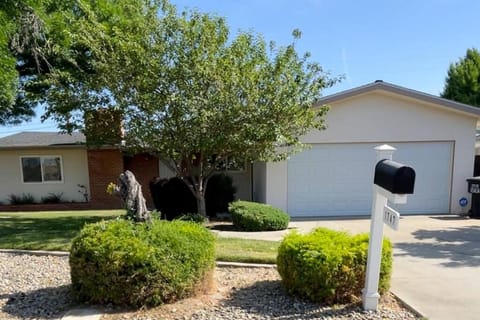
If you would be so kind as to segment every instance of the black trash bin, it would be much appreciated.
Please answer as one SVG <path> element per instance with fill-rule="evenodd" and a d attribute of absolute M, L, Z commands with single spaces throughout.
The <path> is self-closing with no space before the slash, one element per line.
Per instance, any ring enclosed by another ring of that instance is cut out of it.
<path fill-rule="evenodd" d="M 467 179 L 468 187 L 468 192 L 472 194 L 471 208 L 469 212 L 470 213 L 470 217 L 480 219 L 480 176 L 476 176 L 478 177 L 474 177 Z"/>

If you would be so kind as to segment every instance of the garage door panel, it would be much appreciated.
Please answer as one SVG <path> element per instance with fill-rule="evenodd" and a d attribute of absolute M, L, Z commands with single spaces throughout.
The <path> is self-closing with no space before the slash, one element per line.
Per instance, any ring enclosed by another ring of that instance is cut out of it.
<path fill-rule="evenodd" d="M 359 143 L 361 144 L 323 144 L 315 145 L 299 154 L 291 157 L 288 163 L 288 211 L 293 216 L 331 216 L 354 215 L 368 215 L 371 211 L 373 173 L 376 160 L 376 155 L 373 148 L 379 144 Z M 449 210 L 453 144 L 449 142 L 420 142 L 418 143 L 390 143 L 398 149 L 393 155 L 394 160 L 410 165 L 416 170 L 416 175 L 415 195 L 409 195 L 407 204 L 396 207 L 403 213 L 445 213 Z"/>
<path fill-rule="evenodd" d="M 407 204 L 398 206 L 398 209 L 405 213 L 447 213 L 449 208 L 450 200 L 451 176 L 452 159 L 453 147 L 452 143 L 437 143 L 403 144 L 396 146 L 398 150 L 394 153 L 394 160 L 411 165 L 415 169 L 416 175 L 416 180 L 414 194 L 408 196 L 408 200 Z"/>

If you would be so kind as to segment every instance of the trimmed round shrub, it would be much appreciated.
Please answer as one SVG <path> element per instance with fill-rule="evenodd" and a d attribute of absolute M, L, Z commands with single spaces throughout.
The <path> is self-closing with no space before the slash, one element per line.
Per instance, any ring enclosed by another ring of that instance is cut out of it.
<path fill-rule="evenodd" d="M 229 209 L 234 227 L 240 230 L 247 231 L 268 231 L 283 230 L 287 228 L 291 217 L 286 213 L 279 209 L 266 204 L 244 201 L 235 201 L 230 204 Z"/>
<path fill-rule="evenodd" d="M 118 219 L 86 225 L 72 243 L 69 262 L 71 269 L 72 291 L 78 300 L 92 303 L 126 305 L 135 307 L 146 306 L 153 306 L 187 297 L 210 281 L 215 261 L 215 237 L 205 228 L 192 222 L 176 221 L 171 222 L 153 219 L 151 223 L 136 223 L 126 220 Z"/>
<path fill-rule="evenodd" d="M 278 251 L 277 262 L 278 271 L 282 279 L 282 284 L 289 293 L 315 302 L 328 303 L 341 303 L 350 302 L 356 297 L 360 296 L 365 280 L 369 235 L 365 234 L 356 235 L 352 236 L 345 232 L 331 230 L 324 228 L 319 228 L 305 235 L 294 232 L 287 235 L 281 243 Z M 392 247 L 390 241 L 384 237 L 382 251 L 379 290 L 381 294 L 389 289 L 392 267 Z"/>

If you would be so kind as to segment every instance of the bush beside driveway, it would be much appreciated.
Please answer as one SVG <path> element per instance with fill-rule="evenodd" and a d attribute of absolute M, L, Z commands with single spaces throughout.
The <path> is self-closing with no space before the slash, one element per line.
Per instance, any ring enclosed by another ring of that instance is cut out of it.
<path fill-rule="evenodd" d="M 438 215 L 436 216 L 403 216 L 400 221 L 399 231 L 394 231 L 385 225 L 384 234 L 391 239 L 394 247 L 394 261 L 391 290 L 417 310 L 431 320 L 470 319 L 477 319 L 480 312 L 480 303 L 478 303 L 478 288 L 480 288 L 480 277 L 478 268 L 480 264 L 480 220 L 450 215 Z M 289 229 L 295 228 L 305 233 L 317 227 L 324 227 L 339 230 L 345 230 L 352 233 L 369 232 L 370 224 L 370 219 L 344 219 L 296 221 L 290 222 Z M 279 240 L 287 231 L 276 231 L 278 232 L 252 233 L 220 232 L 221 236 L 255 238 L 270 240 Z"/>

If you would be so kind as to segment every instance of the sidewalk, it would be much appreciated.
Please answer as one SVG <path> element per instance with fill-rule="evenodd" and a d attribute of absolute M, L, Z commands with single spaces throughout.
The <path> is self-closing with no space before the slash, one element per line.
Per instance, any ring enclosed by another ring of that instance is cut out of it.
<path fill-rule="evenodd" d="M 392 278 L 392 291 L 402 299 L 430 320 L 471 319 L 479 319 L 480 305 L 478 301 L 478 294 L 480 286 L 480 220 L 471 219 L 455 216 L 408 216 L 401 219 L 399 231 L 395 231 L 385 226 L 384 234 L 391 239 L 394 246 L 394 268 Z M 307 232 L 317 227 L 325 227 L 337 230 L 344 230 L 352 233 L 369 232 L 370 224 L 370 219 L 343 219 L 334 220 L 292 221 L 289 226 L 290 230 L 296 229 L 302 232 Z M 220 237 L 236 237 L 250 239 L 273 240 L 280 240 L 289 230 L 270 232 L 249 232 L 215 231 Z"/>

